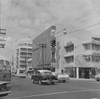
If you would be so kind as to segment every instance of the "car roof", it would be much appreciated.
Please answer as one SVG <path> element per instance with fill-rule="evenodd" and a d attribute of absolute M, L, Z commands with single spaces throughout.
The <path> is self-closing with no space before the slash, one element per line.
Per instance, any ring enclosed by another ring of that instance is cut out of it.
<path fill-rule="evenodd" d="M 38 70 L 40 73 L 45 72 L 52 72 L 49 70 Z"/>

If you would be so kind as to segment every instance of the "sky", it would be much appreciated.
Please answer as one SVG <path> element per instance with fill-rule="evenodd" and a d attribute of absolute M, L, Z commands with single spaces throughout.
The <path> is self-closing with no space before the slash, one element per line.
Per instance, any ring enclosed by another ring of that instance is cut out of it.
<path fill-rule="evenodd" d="M 0 55 L 1 55 L 7 58 L 11 59 L 12 55 L 15 55 L 17 45 L 19 40 L 24 38 L 29 37 L 32 39 L 33 39 L 47 28 L 52 25 L 58 26 L 57 27 L 57 32 L 65 27 L 66 27 L 68 32 L 72 31 L 89 26 L 90 25 L 95 24 L 100 22 L 100 0 L 0 0 L 0 24 L 1 28 L 5 28 L 7 29 L 6 36 L 6 45 L 4 49 L 0 49 Z M 99 34 L 100 29 L 100 25 L 99 24 L 97 25 L 86 29 L 86 30 L 91 32 L 92 33 Z"/>

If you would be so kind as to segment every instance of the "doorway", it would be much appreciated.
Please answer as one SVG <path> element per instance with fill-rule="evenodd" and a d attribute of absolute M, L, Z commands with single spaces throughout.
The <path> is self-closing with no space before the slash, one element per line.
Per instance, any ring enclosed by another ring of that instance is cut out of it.
<path fill-rule="evenodd" d="M 79 67 L 79 78 L 84 78 L 89 79 L 90 78 L 94 78 L 95 74 L 95 68 L 89 67 Z"/>

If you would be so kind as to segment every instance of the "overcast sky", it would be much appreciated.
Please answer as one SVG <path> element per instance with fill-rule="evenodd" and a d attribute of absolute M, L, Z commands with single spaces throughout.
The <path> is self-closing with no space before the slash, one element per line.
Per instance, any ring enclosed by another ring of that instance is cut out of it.
<path fill-rule="evenodd" d="M 6 40 L 7 40 L 5 49 L 0 49 L 0 54 L 8 58 L 11 58 L 12 55 L 14 55 L 17 43 L 18 40 L 27 37 L 31 37 L 32 39 L 38 35 L 48 27 L 53 24 L 57 26 L 57 29 L 58 31 L 63 28 L 66 27 L 68 31 L 73 31 L 71 30 L 82 28 L 88 26 L 92 24 L 96 24 L 96 23 L 100 22 L 100 0 L 0 0 L 0 9 L 1 7 L 0 16 L 0 25 L 2 28 L 6 28 L 7 30 Z M 100 26 L 100 25 L 98 25 L 91 28 L 88 28 L 88 31 L 90 31 L 93 33 L 99 34 Z"/>

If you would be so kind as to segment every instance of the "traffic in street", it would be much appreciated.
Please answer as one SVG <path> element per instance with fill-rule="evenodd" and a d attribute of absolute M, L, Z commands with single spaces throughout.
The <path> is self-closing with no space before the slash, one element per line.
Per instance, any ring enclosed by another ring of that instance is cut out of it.
<path fill-rule="evenodd" d="M 70 79 L 70 81 L 65 83 L 55 83 L 54 85 L 50 84 L 43 84 L 41 85 L 32 83 L 31 79 L 30 78 L 26 78 L 12 77 L 12 81 L 11 82 L 12 86 L 10 87 L 12 87 L 11 91 L 13 91 L 9 95 L 2 98 L 3 99 L 100 99 L 100 82 L 98 82 L 93 79 L 92 80 L 86 79 L 85 80 L 83 79 L 78 80 L 74 79 Z"/>

